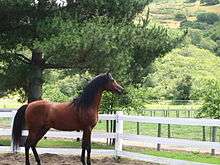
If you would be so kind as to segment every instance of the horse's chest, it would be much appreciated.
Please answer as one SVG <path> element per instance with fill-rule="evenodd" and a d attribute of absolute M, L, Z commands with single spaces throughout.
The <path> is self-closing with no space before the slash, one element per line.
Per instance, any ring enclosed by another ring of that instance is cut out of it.
<path fill-rule="evenodd" d="M 94 114 L 95 113 L 91 114 L 93 113 L 88 113 L 88 114 L 83 116 L 81 122 L 82 120 L 83 125 L 88 125 L 93 127 L 97 124 L 98 120 L 98 115 Z"/>

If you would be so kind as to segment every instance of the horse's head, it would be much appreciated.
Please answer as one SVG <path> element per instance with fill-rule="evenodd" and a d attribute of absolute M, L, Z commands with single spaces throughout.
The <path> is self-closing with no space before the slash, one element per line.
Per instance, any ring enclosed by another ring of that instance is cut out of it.
<path fill-rule="evenodd" d="M 120 94 L 122 94 L 123 90 L 124 90 L 122 86 L 121 86 L 116 82 L 117 81 L 113 79 L 112 75 L 108 72 L 107 74 L 106 72 L 107 80 L 108 80 L 105 86 L 105 90 L 113 92 Z"/>

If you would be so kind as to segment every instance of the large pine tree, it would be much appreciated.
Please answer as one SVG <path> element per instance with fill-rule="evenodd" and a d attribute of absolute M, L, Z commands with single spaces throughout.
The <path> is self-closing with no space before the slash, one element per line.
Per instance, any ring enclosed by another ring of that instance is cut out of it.
<path fill-rule="evenodd" d="M 19 90 L 25 91 L 25 95 L 28 96 L 29 101 L 35 100 L 41 98 L 42 74 L 44 69 L 65 69 L 70 68 L 77 72 L 85 70 L 95 73 L 99 73 L 109 69 L 121 76 L 128 82 L 139 83 L 143 74 L 146 74 L 148 65 L 157 57 L 171 50 L 181 40 L 182 36 L 171 38 L 166 29 L 157 26 L 149 27 L 147 21 L 141 18 L 139 24 L 133 20 L 138 17 L 138 14 L 142 13 L 149 1 L 147 0 L 81 0 L 68 0 L 61 4 L 56 3 L 56 0 L 5 0 L 0 2 L 0 82 L 0 90 L 4 92 L 9 92 Z"/>

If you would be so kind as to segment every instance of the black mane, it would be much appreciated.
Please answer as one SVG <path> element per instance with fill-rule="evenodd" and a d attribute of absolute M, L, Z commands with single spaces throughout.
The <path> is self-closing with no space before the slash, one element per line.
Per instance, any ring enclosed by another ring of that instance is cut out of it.
<path fill-rule="evenodd" d="M 92 104 L 94 101 L 96 95 L 99 90 L 108 82 L 109 78 L 110 77 L 106 74 L 100 74 L 90 81 L 88 84 L 84 89 L 80 96 L 74 99 L 71 104 L 75 104 L 77 106 L 77 110 L 79 108 L 87 108 L 92 105 Z"/>

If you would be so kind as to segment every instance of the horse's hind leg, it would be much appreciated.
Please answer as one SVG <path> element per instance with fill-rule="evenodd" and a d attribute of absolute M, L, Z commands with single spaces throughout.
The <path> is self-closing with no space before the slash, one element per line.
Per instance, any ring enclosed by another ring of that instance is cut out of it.
<path fill-rule="evenodd" d="M 42 164 L 40 163 L 40 159 L 36 150 L 36 147 L 34 146 L 30 147 L 32 148 L 32 151 L 34 155 L 36 161 L 38 165 Z"/>
<path fill-rule="evenodd" d="M 29 130 L 29 133 L 25 143 L 25 151 L 26 161 L 26 165 L 30 165 L 29 160 L 29 152 L 30 146 L 32 150 L 36 161 L 38 165 L 42 164 L 40 163 L 40 159 L 36 150 L 36 146 L 38 142 L 46 133 L 49 129 L 43 128 L 42 128 L 37 131 L 35 131 Z"/>
<path fill-rule="evenodd" d="M 42 164 L 40 163 L 40 159 L 36 149 L 36 146 L 38 142 L 46 133 L 49 129 L 47 128 L 42 127 L 37 133 L 36 137 L 34 141 L 31 145 L 31 148 L 34 155 L 36 161 L 38 165 Z"/>
<path fill-rule="evenodd" d="M 25 142 L 25 165 L 30 165 L 29 159 L 29 155 L 30 143 L 30 137 L 29 134 Z"/>

